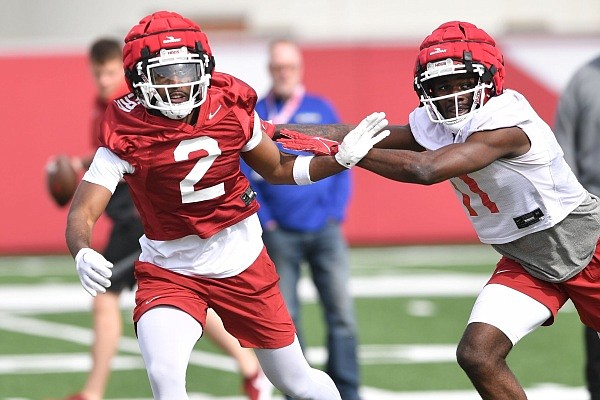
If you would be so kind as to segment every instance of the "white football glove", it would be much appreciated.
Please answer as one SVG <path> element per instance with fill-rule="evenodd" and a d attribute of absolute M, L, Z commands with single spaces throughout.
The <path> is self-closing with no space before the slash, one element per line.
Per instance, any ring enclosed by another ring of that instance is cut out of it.
<path fill-rule="evenodd" d="M 75 258 L 77 272 L 79 276 L 81 283 L 84 288 L 90 295 L 95 296 L 99 293 L 106 293 L 106 288 L 110 287 L 111 283 L 109 279 L 112 275 L 112 270 L 113 264 L 105 259 L 101 254 L 90 248 L 81 248 L 78 252 Z"/>
<path fill-rule="evenodd" d="M 345 136 L 338 148 L 338 152 L 335 156 L 337 162 L 346 168 L 350 168 L 357 164 L 369 151 L 373 146 L 390 134 L 389 130 L 382 131 L 375 136 L 376 133 L 387 126 L 388 122 L 385 118 L 385 113 L 381 112 L 375 112 L 364 119 L 351 131 Z"/>

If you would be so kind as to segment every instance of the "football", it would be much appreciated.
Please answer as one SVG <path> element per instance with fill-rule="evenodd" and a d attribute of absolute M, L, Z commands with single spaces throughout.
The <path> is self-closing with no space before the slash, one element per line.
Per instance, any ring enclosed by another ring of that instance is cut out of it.
<path fill-rule="evenodd" d="M 47 187 L 50 195 L 57 205 L 61 207 L 65 206 L 72 198 L 78 185 L 78 174 L 72 164 L 69 156 L 65 155 L 58 155 L 49 161 L 46 167 L 46 173 Z"/>

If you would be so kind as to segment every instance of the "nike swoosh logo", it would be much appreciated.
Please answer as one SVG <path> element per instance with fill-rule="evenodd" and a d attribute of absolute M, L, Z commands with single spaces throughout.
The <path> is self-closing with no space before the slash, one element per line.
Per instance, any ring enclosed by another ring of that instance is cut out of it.
<path fill-rule="evenodd" d="M 505 272 L 510 272 L 511 270 L 506 269 L 504 270 L 500 270 L 495 273 L 498 274 Z"/>
<path fill-rule="evenodd" d="M 219 107 L 213 112 L 209 113 L 208 118 L 208 120 L 210 120 L 218 113 L 222 106 L 223 105 L 219 105 Z"/>
<path fill-rule="evenodd" d="M 153 301 L 163 296 L 156 296 L 146 301 L 145 304 L 148 304 Z"/>

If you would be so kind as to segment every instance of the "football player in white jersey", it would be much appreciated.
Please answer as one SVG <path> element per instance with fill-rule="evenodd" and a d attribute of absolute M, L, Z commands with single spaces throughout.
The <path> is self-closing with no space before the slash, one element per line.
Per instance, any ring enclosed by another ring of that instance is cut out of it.
<path fill-rule="evenodd" d="M 598 198 L 588 193 L 577 180 L 566 162 L 552 131 L 518 92 L 504 88 L 505 69 L 502 55 L 493 38 L 474 25 L 466 22 L 453 21 L 443 24 L 426 37 L 421 45 L 415 69 L 414 86 L 422 105 L 409 114 L 409 125 L 389 127 L 391 134 L 367 154 L 357 165 L 393 180 L 428 185 L 449 180 L 482 242 L 490 244 L 502 255 L 491 278 L 478 297 L 457 350 L 457 360 L 483 399 L 526 399 L 526 394 L 506 363 L 507 355 L 519 340 L 540 326 L 551 325 L 559 309 L 569 298 L 574 302 L 583 323 L 600 331 L 600 245 L 600 209 Z M 320 154 L 332 154 L 336 148 L 328 142 L 329 151 L 321 145 L 323 141 L 284 131 L 278 139 L 288 148 L 312 150 Z M 310 126 L 293 125 L 287 127 L 315 136 L 338 140 L 349 127 L 332 125 Z"/>

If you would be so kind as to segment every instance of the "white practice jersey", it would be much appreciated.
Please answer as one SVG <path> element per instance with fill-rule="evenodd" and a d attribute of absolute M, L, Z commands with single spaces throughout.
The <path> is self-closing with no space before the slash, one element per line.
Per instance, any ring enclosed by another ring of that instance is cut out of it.
<path fill-rule="evenodd" d="M 502 244 L 510 242 L 529 234 L 552 227 L 562 220 L 586 199 L 588 194 L 576 178 L 563 157 L 563 153 L 550 127 L 541 119 L 522 95 L 512 90 L 505 90 L 503 94 L 492 98 L 481 108 L 477 110 L 468 122 L 455 135 L 443 124 L 431 122 L 424 107 L 417 108 L 409 116 L 410 128 L 417 142 L 428 150 L 435 150 L 453 143 L 464 143 L 472 133 L 516 126 L 522 129 L 530 139 L 531 149 L 520 157 L 499 159 L 478 171 L 450 179 L 456 193 L 482 242 L 490 244 Z"/>

